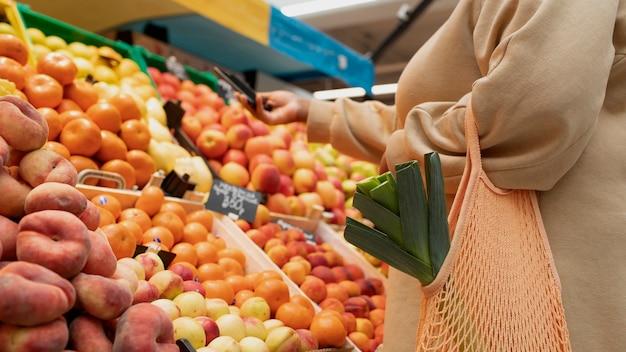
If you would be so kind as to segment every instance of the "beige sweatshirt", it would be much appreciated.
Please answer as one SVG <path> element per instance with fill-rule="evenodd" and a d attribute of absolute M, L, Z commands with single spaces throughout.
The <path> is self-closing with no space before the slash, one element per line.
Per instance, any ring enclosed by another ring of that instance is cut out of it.
<path fill-rule="evenodd" d="M 308 133 L 311 142 L 331 142 L 338 150 L 365 160 L 378 162 L 390 169 L 399 162 L 414 159 L 421 160 L 425 153 L 437 151 L 442 159 L 448 192 L 453 196 L 465 163 L 464 115 L 467 101 L 472 100 L 478 124 L 484 169 L 497 187 L 538 189 L 542 215 L 561 281 L 568 326 L 574 351 L 626 351 L 626 154 L 623 145 L 626 140 L 626 0 L 461 0 L 450 18 L 413 57 L 399 80 L 395 107 L 375 102 L 358 103 L 347 100 L 311 103 Z M 388 295 L 384 351 L 393 352 L 413 351 L 420 296 L 418 282 L 392 269 Z"/>

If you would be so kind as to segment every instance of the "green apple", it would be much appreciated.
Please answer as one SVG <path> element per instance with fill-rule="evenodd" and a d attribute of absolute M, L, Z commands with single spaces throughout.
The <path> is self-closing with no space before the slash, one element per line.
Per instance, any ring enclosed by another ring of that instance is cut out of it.
<path fill-rule="evenodd" d="M 261 297 L 249 297 L 240 307 L 240 315 L 243 317 L 253 317 L 257 318 L 262 321 L 269 319 L 271 311 L 269 305 L 265 299 Z"/>

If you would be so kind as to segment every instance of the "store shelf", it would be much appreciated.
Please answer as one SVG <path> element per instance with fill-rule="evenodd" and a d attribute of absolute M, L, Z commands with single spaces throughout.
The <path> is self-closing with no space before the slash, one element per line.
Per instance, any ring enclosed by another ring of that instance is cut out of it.
<path fill-rule="evenodd" d="M 349 86 L 361 87 L 369 91 L 374 82 L 374 68 L 371 60 L 303 22 L 285 16 L 277 9 L 261 0 L 175 0 L 163 1 L 157 4 L 144 0 L 125 1 L 121 0 L 110 0 L 102 10 L 98 4 L 89 5 L 67 0 L 60 0 L 53 3 L 41 0 L 30 0 L 29 5 L 35 10 L 90 31 L 101 32 L 117 29 L 142 33 L 148 24 L 166 28 L 169 44 L 196 56 L 239 72 L 250 72 L 259 71 L 289 82 L 326 77 L 339 79 Z M 90 17 L 93 24 L 87 21 Z"/>

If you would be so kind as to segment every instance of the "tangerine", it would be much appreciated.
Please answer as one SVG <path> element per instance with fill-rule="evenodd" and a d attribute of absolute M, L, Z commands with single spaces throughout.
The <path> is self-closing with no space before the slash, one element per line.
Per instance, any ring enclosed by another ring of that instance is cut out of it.
<path fill-rule="evenodd" d="M 281 320 L 285 325 L 295 329 L 308 329 L 310 325 L 313 318 L 310 314 L 307 308 L 301 305 L 294 302 L 287 302 L 279 306 L 275 314 L 275 318 Z"/>
<path fill-rule="evenodd" d="M 209 231 L 201 223 L 195 222 L 192 222 L 185 224 L 183 237 L 182 241 L 194 244 L 204 241 L 206 241 Z"/>
<path fill-rule="evenodd" d="M 55 109 L 47 107 L 42 107 L 37 109 L 42 116 L 46 120 L 48 127 L 48 140 L 51 141 L 56 140 L 60 133 L 63 127 L 63 122 L 58 113 Z M 2 59 L 0 56 L 0 60 Z"/>
<path fill-rule="evenodd" d="M 165 197 L 165 193 L 161 188 L 157 186 L 150 185 L 143 188 L 140 194 L 135 203 L 135 207 L 144 211 L 148 216 L 152 217 L 158 213 L 164 201 Z"/>
<path fill-rule="evenodd" d="M 306 296 L 302 294 L 295 294 L 291 296 L 290 301 L 291 302 L 298 304 L 306 308 L 311 318 L 316 314 L 315 307 L 310 299 Z"/>
<path fill-rule="evenodd" d="M 142 242 L 144 243 L 153 241 L 162 243 L 168 248 L 172 248 L 174 245 L 174 237 L 170 230 L 166 227 L 162 226 L 152 226 L 142 234 Z"/>
<path fill-rule="evenodd" d="M 237 307 L 241 308 L 242 304 L 249 298 L 254 297 L 254 293 L 252 290 L 248 289 L 244 289 L 242 290 L 236 291 L 234 299 L 234 303 Z"/>
<path fill-rule="evenodd" d="M 210 280 L 202 281 L 202 285 L 205 290 L 205 298 L 218 298 L 222 299 L 227 302 L 231 305 L 234 300 L 235 294 L 232 288 L 228 282 L 222 279 L 223 280 Z"/>
<path fill-rule="evenodd" d="M 207 263 L 217 263 L 218 258 L 217 254 L 218 250 L 213 244 L 207 241 L 200 241 L 194 244 L 194 246 L 198 254 L 198 260 L 197 264 L 200 265 Z"/>
<path fill-rule="evenodd" d="M 117 108 L 120 114 L 122 121 L 125 121 L 133 119 L 136 120 L 141 119 L 142 115 L 140 110 L 135 99 L 132 95 L 125 93 L 121 92 L 108 99 L 109 102 Z"/>
<path fill-rule="evenodd" d="M 130 149 L 126 154 L 125 158 L 128 163 L 135 169 L 136 180 L 136 184 L 138 188 L 144 188 L 146 184 L 148 184 L 152 176 L 157 170 L 156 164 L 150 155 L 144 151 L 135 149 Z"/>
<path fill-rule="evenodd" d="M 89 117 L 93 121 L 103 130 L 108 130 L 114 133 L 118 133 L 120 131 L 122 122 L 121 115 L 118 109 L 114 105 L 109 102 L 104 100 L 101 100 L 96 103 L 90 106 L 85 112 Z"/>
<path fill-rule="evenodd" d="M 198 222 L 205 226 L 208 231 L 212 231 L 214 222 L 214 213 L 207 209 L 198 209 L 191 212 L 187 214 L 186 219 L 186 223 L 193 222 Z"/>
<path fill-rule="evenodd" d="M 127 147 L 131 150 L 135 149 L 145 151 L 147 150 L 151 139 L 151 135 L 147 125 L 140 120 L 135 119 L 131 119 L 125 121 L 121 123 L 119 134 L 122 139 L 126 143 Z"/>
<path fill-rule="evenodd" d="M 70 155 L 68 160 L 73 164 L 79 174 L 82 170 L 99 170 L 98 164 L 92 159 L 88 157 L 80 155 Z M 87 178 L 82 181 L 84 185 L 88 185 L 95 186 L 98 182 L 98 178 Z"/>
<path fill-rule="evenodd" d="M 348 337 L 353 344 L 361 351 L 369 351 L 371 348 L 370 340 L 364 333 L 356 331 L 354 331 L 349 333 L 347 337 Z"/>
<path fill-rule="evenodd" d="M 64 158 L 69 160 L 69 159 L 71 155 L 68 149 L 62 144 L 58 142 L 49 140 L 41 147 L 41 149 L 45 149 L 53 151 L 63 156 Z"/>
<path fill-rule="evenodd" d="M 36 73 L 32 75 L 26 75 L 23 91 L 29 102 L 36 108 L 46 107 L 55 108 L 60 104 L 63 98 L 63 87 L 56 79 L 46 74 L 40 73 Z"/>
<path fill-rule="evenodd" d="M 174 240 L 174 244 L 179 243 L 182 239 L 184 235 L 184 223 L 176 213 L 169 211 L 165 211 L 155 214 L 152 218 L 152 222 L 153 226 L 162 226 L 167 228 L 171 231 Z"/>
<path fill-rule="evenodd" d="M 320 348 L 338 348 L 344 346 L 347 335 L 347 331 L 339 313 L 332 311 L 338 315 L 322 313 L 326 310 L 321 310 L 312 320 L 309 329 L 317 338 Z"/>
<path fill-rule="evenodd" d="M 266 300 L 270 307 L 271 314 L 275 314 L 278 309 L 281 305 L 290 301 L 290 293 L 289 288 L 286 282 L 281 279 L 270 278 L 262 281 L 254 287 L 255 296 L 261 297 Z"/>
<path fill-rule="evenodd" d="M 252 291 L 254 287 L 253 288 L 253 283 L 252 278 L 244 275 L 236 274 L 225 277 L 225 280 L 229 282 L 233 288 L 236 293 L 242 290 L 247 290 Z"/>
<path fill-rule="evenodd" d="M 103 226 L 116 223 L 116 219 L 115 218 L 111 212 L 105 208 L 96 206 L 97 209 L 100 214 L 100 216 L 99 227 L 103 227 Z"/>
<path fill-rule="evenodd" d="M 115 196 L 108 194 L 101 193 L 94 196 L 90 199 L 96 206 L 102 207 L 110 211 L 113 216 L 117 221 L 121 212 L 122 208 L 120 201 Z"/>
<path fill-rule="evenodd" d="M 134 208 L 127 208 L 122 210 L 119 216 L 119 221 L 128 220 L 136 223 L 141 227 L 142 233 L 146 231 L 151 227 L 152 227 L 152 223 L 151 219 L 146 212 L 140 209 L 132 207 Z"/>
<path fill-rule="evenodd" d="M 60 104 L 56 106 L 55 110 L 59 113 L 62 113 L 68 111 L 83 111 L 79 105 L 73 101 L 69 99 L 63 98 L 60 103 Z"/>
<path fill-rule="evenodd" d="M 100 149 L 96 152 L 95 157 L 101 162 L 106 162 L 115 159 L 126 160 L 126 157 L 128 150 L 123 140 L 116 134 L 108 130 L 101 130 L 101 141 L 102 141 Z"/>
<path fill-rule="evenodd" d="M 197 264 L 198 256 L 195 248 L 192 244 L 184 242 L 180 242 L 175 244 L 169 251 L 177 255 L 175 257 L 172 261 L 172 263 L 181 262 L 185 262 L 190 264 L 194 266 Z"/>
<path fill-rule="evenodd" d="M 84 111 L 85 111 L 99 100 L 97 89 L 93 85 L 92 83 L 87 81 L 83 79 L 75 79 L 71 84 L 64 86 L 64 98 L 69 99 L 73 101 Z"/>
<path fill-rule="evenodd" d="M 165 212 L 167 211 L 175 213 L 181 220 L 184 223 L 186 223 L 186 218 L 187 212 L 183 206 L 179 203 L 172 201 L 165 201 L 162 205 L 160 211 L 161 212 Z"/>
<path fill-rule="evenodd" d="M 218 251 L 218 258 L 226 258 L 226 257 L 234 259 L 239 262 L 242 268 L 245 268 L 246 264 L 246 256 L 245 252 L 241 249 L 236 247 L 228 247 Z"/>
<path fill-rule="evenodd" d="M 120 159 L 113 159 L 108 161 L 101 165 L 100 170 L 119 174 L 123 178 L 125 182 L 125 189 L 131 189 L 135 186 L 136 182 L 136 177 L 135 170 L 130 163 L 124 160 Z M 111 188 L 118 188 L 118 183 L 111 180 L 101 179 L 98 184 L 99 186 Z"/>
<path fill-rule="evenodd" d="M 136 244 L 138 245 L 142 244 L 143 240 L 143 231 L 141 227 L 137 222 L 130 220 L 120 220 L 121 214 L 117 222 L 120 225 L 125 227 L 132 233 L 135 238 Z"/>
<path fill-rule="evenodd" d="M 244 267 L 240 263 L 240 262 L 235 259 L 228 257 L 218 258 L 217 264 L 222 268 L 225 278 L 233 275 L 244 275 Z M 218 255 L 219 257 L 219 250 Z"/>
<path fill-rule="evenodd" d="M 201 282 L 209 280 L 221 280 L 225 279 L 225 277 L 221 267 L 216 263 L 205 263 L 198 266 L 197 268 L 199 281 Z"/>
<path fill-rule="evenodd" d="M 254 276 L 253 280 L 253 284 L 255 288 L 262 282 L 266 280 L 272 279 L 276 279 L 283 280 L 283 276 L 277 271 L 269 269 L 268 269 L 257 272 Z"/>
<path fill-rule="evenodd" d="M 105 234 L 117 259 L 133 256 L 136 248 L 136 241 L 134 235 L 125 226 L 114 223 L 101 227 L 101 229 Z"/>
<path fill-rule="evenodd" d="M 66 146 L 72 155 L 81 155 L 91 157 L 99 150 L 102 143 L 100 131 L 101 131 L 100 127 L 92 121 L 87 118 L 81 117 L 77 117 L 66 122 L 61 131 L 59 137 L 59 142 Z"/>

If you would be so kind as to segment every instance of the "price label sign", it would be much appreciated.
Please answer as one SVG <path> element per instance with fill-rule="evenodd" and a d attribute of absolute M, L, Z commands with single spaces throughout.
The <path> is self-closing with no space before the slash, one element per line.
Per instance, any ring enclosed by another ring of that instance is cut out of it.
<path fill-rule="evenodd" d="M 261 200 L 261 194 L 257 192 L 253 192 L 244 188 L 230 184 L 220 179 L 214 179 L 205 208 L 228 216 L 235 219 L 242 219 L 252 223 L 255 219 L 257 207 Z"/>

